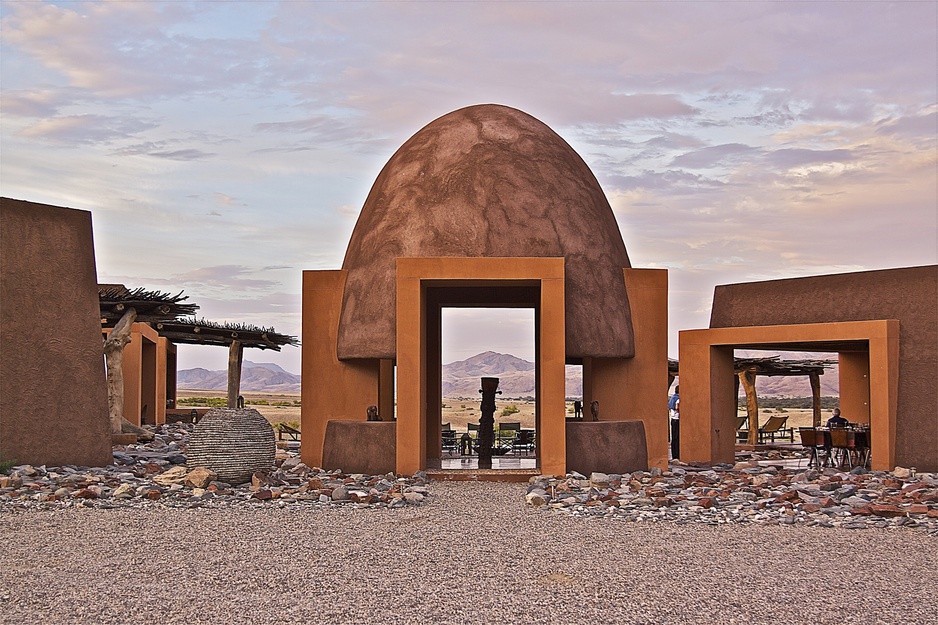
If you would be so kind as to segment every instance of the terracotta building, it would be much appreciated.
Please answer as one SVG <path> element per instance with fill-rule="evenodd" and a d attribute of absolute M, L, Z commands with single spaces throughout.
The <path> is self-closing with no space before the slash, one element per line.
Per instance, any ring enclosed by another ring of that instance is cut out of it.
<path fill-rule="evenodd" d="M 324 457 L 347 471 L 383 469 L 411 473 L 440 458 L 440 322 L 442 308 L 459 306 L 526 307 L 535 310 L 538 467 L 545 473 L 563 473 L 572 459 L 565 415 L 564 364 L 583 364 L 585 402 L 600 401 L 603 421 L 641 421 L 648 446 L 643 465 L 667 466 L 667 415 L 659 405 L 667 387 L 667 272 L 632 268 L 611 208 L 591 171 L 574 150 L 548 127 L 525 113 L 501 105 L 468 106 L 438 119 L 415 134 L 391 158 L 372 187 L 350 241 L 342 270 L 303 272 L 303 459 L 309 465 L 322 465 Z M 365 423 L 367 406 L 377 405 L 385 424 Z M 342 425 L 347 434 L 326 441 L 328 428 Z M 397 386 L 397 422 L 389 422 L 393 413 L 395 371 Z"/>

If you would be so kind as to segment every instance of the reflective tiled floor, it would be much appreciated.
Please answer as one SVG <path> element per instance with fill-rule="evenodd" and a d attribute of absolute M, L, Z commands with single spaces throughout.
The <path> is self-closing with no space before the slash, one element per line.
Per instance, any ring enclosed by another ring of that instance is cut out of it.
<path fill-rule="evenodd" d="M 506 456 L 494 456 L 492 459 L 492 470 L 505 469 L 535 469 L 537 465 L 536 457 Z M 478 469 L 478 457 L 474 456 L 457 456 L 453 457 L 443 458 L 440 462 L 440 468 L 444 470 L 467 470 Z"/>

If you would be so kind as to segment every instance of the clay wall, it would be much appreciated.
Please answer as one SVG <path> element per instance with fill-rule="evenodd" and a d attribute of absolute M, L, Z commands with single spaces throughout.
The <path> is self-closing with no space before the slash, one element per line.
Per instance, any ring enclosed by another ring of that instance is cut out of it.
<path fill-rule="evenodd" d="M 716 286 L 710 328 L 895 319 L 899 321 L 899 374 L 895 440 L 897 464 L 932 471 L 938 471 L 938 317 L 938 265 Z"/>
<path fill-rule="evenodd" d="M 4 198 L 0 200 L 0 454 L 19 463 L 55 466 L 66 464 L 101 466 L 112 462 L 105 376 L 91 216 L 90 212 Z"/>

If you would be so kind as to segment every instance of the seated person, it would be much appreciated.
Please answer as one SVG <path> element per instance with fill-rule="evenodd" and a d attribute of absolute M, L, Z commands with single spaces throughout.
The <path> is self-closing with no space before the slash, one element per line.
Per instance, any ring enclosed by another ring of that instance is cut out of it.
<path fill-rule="evenodd" d="M 833 411 L 833 415 L 827 422 L 827 428 L 841 428 L 846 427 L 849 423 L 846 419 L 841 416 L 841 412 L 839 408 L 835 408 Z"/>

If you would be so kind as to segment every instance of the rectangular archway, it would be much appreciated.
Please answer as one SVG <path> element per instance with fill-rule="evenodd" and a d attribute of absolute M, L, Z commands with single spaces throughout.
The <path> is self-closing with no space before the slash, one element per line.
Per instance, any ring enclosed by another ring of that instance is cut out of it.
<path fill-rule="evenodd" d="M 899 323 L 896 319 L 828 323 L 735 327 L 683 331 L 679 333 L 681 380 L 681 460 L 688 461 L 732 463 L 734 459 L 736 399 L 733 369 L 733 350 L 737 348 L 854 353 L 865 353 L 866 366 L 854 367 L 855 371 L 868 372 L 868 390 L 872 469 L 887 470 L 894 466 L 896 454 L 896 425 L 898 390 L 899 344 Z"/>
<path fill-rule="evenodd" d="M 535 307 L 537 358 L 537 391 L 540 468 L 543 473 L 565 474 L 565 373 L 564 258 L 398 258 L 397 263 L 397 368 L 398 374 L 397 471 L 403 475 L 427 468 L 428 441 L 437 441 L 439 424 L 439 329 L 441 308 L 446 305 L 478 303 Z"/>

